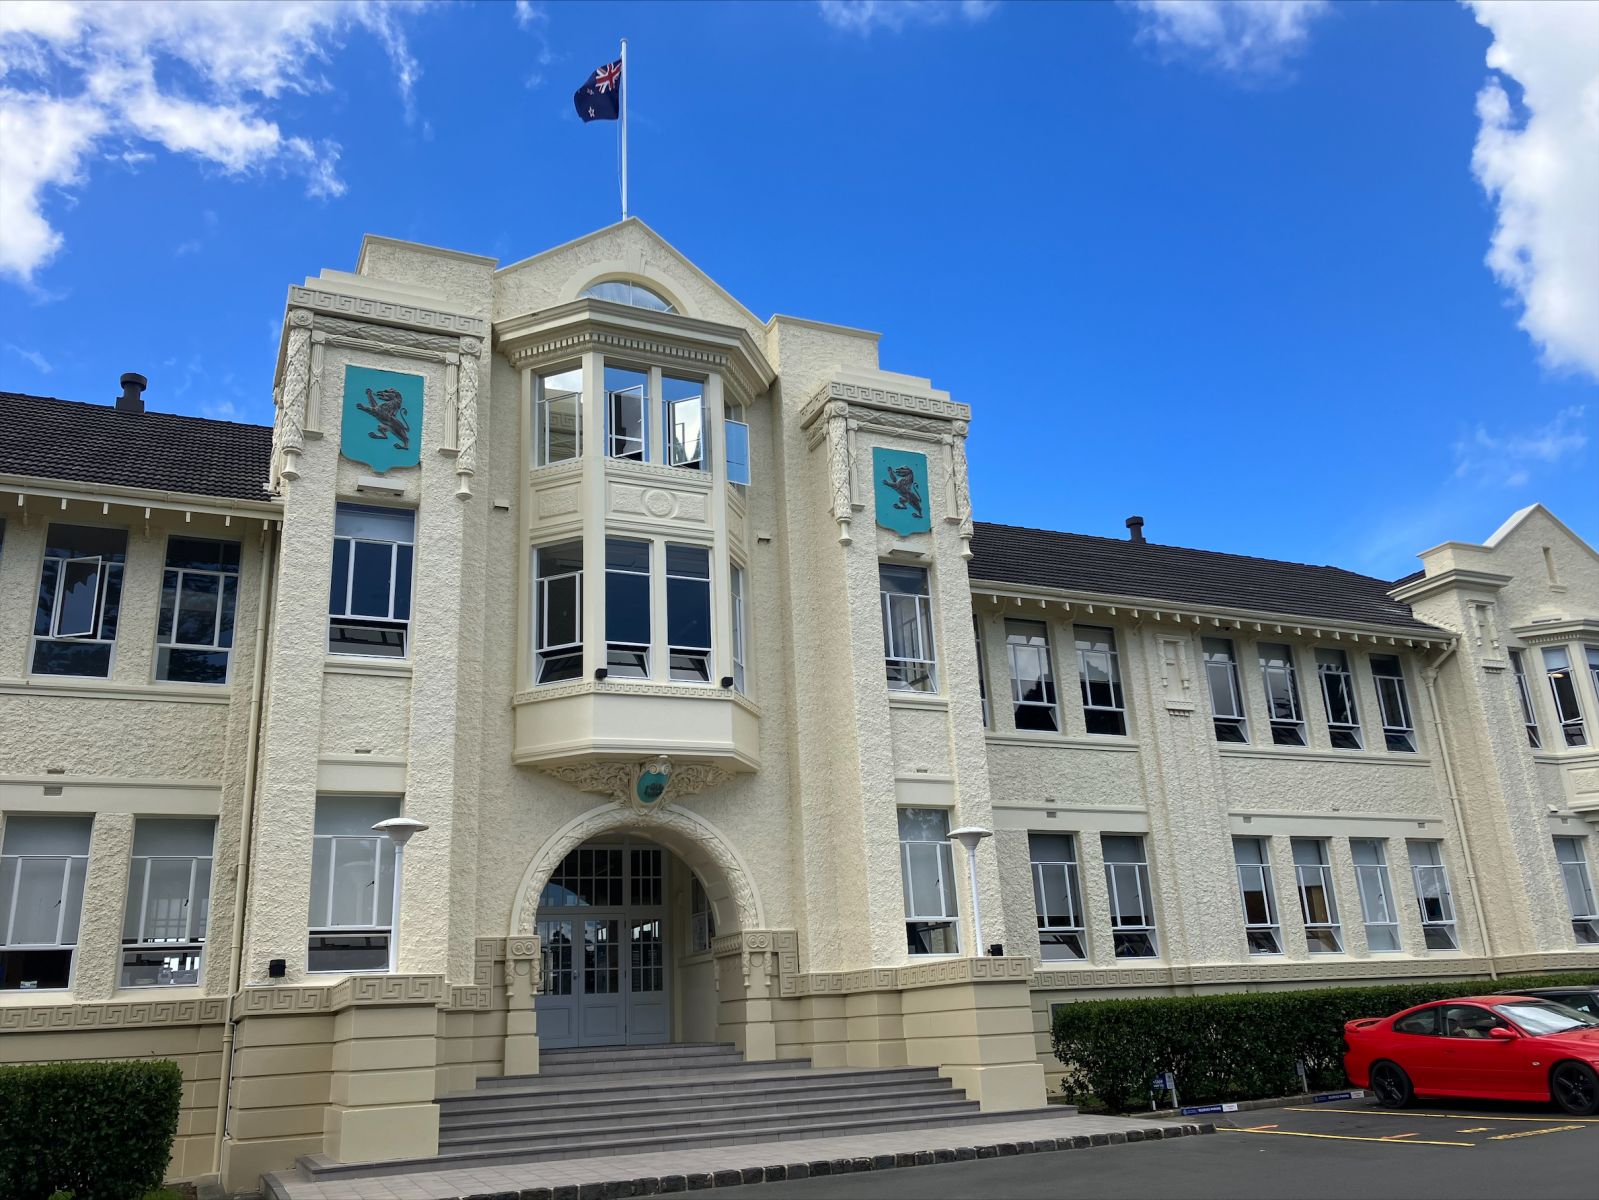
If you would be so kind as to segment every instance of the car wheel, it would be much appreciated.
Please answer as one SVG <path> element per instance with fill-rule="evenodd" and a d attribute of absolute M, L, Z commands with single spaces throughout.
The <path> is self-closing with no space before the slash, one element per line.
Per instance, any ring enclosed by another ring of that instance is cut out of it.
<path fill-rule="evenodd" d="M 1370 1084 L 1378 1104 L 1387 1108 L 1403 1108 L 1410 1103 L 1414 1095 L 1411 1082 L 1407 1074 L 1396 1064 L 1389 1062 L 1380 1062 L 1372 1067 L 1370 1073 Z"/>
<path fill-rule="evenodd" d="M 1581 1063 L 1567 1062 L 1558 1065 L 1551 1074 L 1551 1096 L 1564 1112 L 1577 1116 L 1588 1116 L 1599 1112 L 1599 1076 L 1589 1067 Z"/>

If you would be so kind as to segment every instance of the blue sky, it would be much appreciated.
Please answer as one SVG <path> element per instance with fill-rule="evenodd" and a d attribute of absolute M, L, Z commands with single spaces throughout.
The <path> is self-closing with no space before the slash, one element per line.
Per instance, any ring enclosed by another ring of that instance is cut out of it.
<path fill-rule="evenodd" d="M 1393 578 L 1414 568 L 1414 552 L 1448 538 L 1482 540 L 1512 511 L 1538 500 L 1599 544 L 1599 139 L 1575 97 L 1599 78 L 1599 6 L 1384 4 L 1132 4 L 519 4 L 118 7 L 70 4 L 0 14 L 0 387 L 105 402 L 125 369 L 147 373 L 153 407 L 265 422 L 285 288 L 326 266 L 350 270 L 364 232 L 418 240 L 516 261 L 618 218 L 613 125 L 578 123 L 570 92 L 629 37 L 632 209 L 748 306 L 881 330 L 883 367 L 925 376 L 975 409 L 970 463 L 981 518 L 1120 536 L 1125 515 L 1142 513 L 1151 540 L 1340 565 Z"/>

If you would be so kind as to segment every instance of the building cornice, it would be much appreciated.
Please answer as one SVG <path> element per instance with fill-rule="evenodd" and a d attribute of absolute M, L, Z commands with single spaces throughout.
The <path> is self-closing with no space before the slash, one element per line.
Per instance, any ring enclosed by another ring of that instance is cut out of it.
<path fill-rule="evenodd" d="M 103 483 L 0 474 L 0 492 L 55 501 L 98 503 L 146 509 L 146 516 L 154 511 L 202 514 L 236 518 L 244 516 L 274 522 L 282 517 L 282 504 L 267 494 L 263 483 L 263 499 L 256 500 L 144 489 Z M 7 515 L 7 509 L 26 507 L 19 503 L 0 506 L 0 516 Z"/>
<path fill-rule="evenodd" d="M 1425 576 L 1391 589 L 1388 594 L 1398 602 L 1409 603 L 1443 590 L 1455 588 L 1496 591 L 1512 583 L 1512 576 L 1463 568 L 1452 568 L 1433 575 Z"/>
<path fill-rule="evenodd" d="M 1510 632 L 1517 638 L 1528 645 L 1543 645 L 1578 640 L 1599 640 L 1599 617 L 1564 617 L 1542 621 L 1536 621 L 1513 627 Z"/>
<path fill-rule="evenodd" d="M 308 286 L 291 285 L 288 290 L 287 309 L 305 308 L 315 314 L 347 318 L 363 322 L 460 337 L 486 337 L 489 324 L 482 318 L 378 296 L 365 296 L 328 287 Z"/>

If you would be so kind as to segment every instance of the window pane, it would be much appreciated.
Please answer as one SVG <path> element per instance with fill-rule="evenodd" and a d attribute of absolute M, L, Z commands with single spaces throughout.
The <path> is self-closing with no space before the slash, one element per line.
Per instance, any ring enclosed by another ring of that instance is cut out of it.
<path fill-rule="evenodd" d="M 216 574 L 184 571 L 179 595 L 174 641 L 181 644 L 204 646 L 215 645 L 221 577 Z"/>
<path fill-rule="evenodd" d="M 947 839 L 949 827 L 949 815 L 944 809 L 902 808 L 898 810 L 899 837 L 903 840 L 943 841 Z"/>
<path fill-rule="evenodd" d="M 86 855 L 89 850 L 92 826 L 92 817 L 75 815 L 59 816 L 9 815 L 4 823 L 4 839 L 0 852 L 9 855 Z"/>
<path fill-rule="evenodd" d="M 668 544 L 666 548 L 666 567 L 668 575 L 689 577 L 708 580 L 710 576 L 709 551 L 704 547 L 673 544 Z"/>
<path fill-rule="evenodd" d="M 144 913 L 143 939 L 153 941 L 186 941 L 190 937 L 188 924 L 191 874 L 194 860 L 190 858 L 157 858 L 149 861 L 149 876 Z"/>
<path fill-rule="evenodd" d="M 393 618 L 397 621 L 408 621 L 410 616 L 413 576 L 413 557 L 414 551 L 412 546 L 402 544 L 395 547 Z"/>
<path fill-rule="evenodd" d="M 16 889 L 9 943 L 15 945 L 56 945 L 60 932 L 64 886 L 70 860 L 66 858 L 26 858 L 18 860 Z"/>
<path fill-rule="evenodd" d="M 152 856 L 174 856 L 207 857 L 213 854 L 215 819 L 140 818 L 136 821 L 132 852 L 135 857 Z"/>
<path fill-rule="evenodd" d="M 388 543 L 354 542 L 353 547 L 353 584 L 350 601 L 349 614 L 390 619 L 394 555 L 394 547 Z"/>
<path fill-rule="evenodd" d="M 101 571 L 101 561 L 97 558 L 67 560 L 61 567 L 61 593 L 54 632 L 57 637 L 94 637 L 97 632 L 97 616 Z"/>
<path fill-rule="evenodd" d="M 340 615 L 347 613 L 347 599 L 349 575 L 350 541 L 336 537 L 333 544 L 333 552 L 329 602 L 329 614 Z"/>
<path fill-rule="evenodd" d="M 605 387 L 608 398 L 607 410 L 609 439 L 608 456 L 645 461 L 647 446 L 646 416 L 648 407 L 648 375 L 642 372 L 606 365 L 604 373 Z"/>
<path fill-rule="evenodd" d="M 711 628 L 709 582 L 700 580 L 671 578 L 667 580 L 668 639 L 672 647 L 703 648 L 710 646 Z"/>
<path fill-rule="evenodd" d="M 734 421 L 725 421 L 724 427 L 727 461 L 727 476 L 729 482 L 746 485 L 750 483 L 749 429 L 747 424 Z"/>
<path fill-rule="evenodd" d="M 670 465 L 700 468 L 704 466 L 704 413 L 703 386 L 702 382 L 662 375 L 663 400 L 668 422 L 665 432 L 667 439 L 667 460 Z"/>
<path fill-rule="evenodd" d="M 375 924 L 378 842 L 376 837 L 334 839 L 331 883 L 332 889 L 331 924 L 335 926 L 370 926 Z"/>

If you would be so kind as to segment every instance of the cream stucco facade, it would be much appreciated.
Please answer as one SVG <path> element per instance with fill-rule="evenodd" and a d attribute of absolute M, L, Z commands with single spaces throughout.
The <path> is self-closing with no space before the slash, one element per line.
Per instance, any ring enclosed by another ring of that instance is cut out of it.
<path fill-rule="evenodd" d="M 0 998 L 0 1061 L 164 1055 L 182 1063 L 187 1085 L 173 1177 L 217 1174 L 238 1190 L 308 1152 L 365 1162 L 437 1147 L 437 1097 L 491 1075 L 536 1073 L 542 1044 L 732 1040 L 752 1058 L 806 1057 L 824 1065 L 936 1065 L 989 1110 L 1036 1106 L 1045 1100 L 1050 1005 L 1089 997 L 1599 966 L 1599 947 L 1578 941 L 1560 859 L 1574 844 L 1592 874 L 1599 821 L 1599 633 L 1599 557 L 1541 507 L 1521 512 L 1485 545 L 1440 545 L 1394 593 L 1417 620 L 1396 624 L 974 578 L 965 442 L 972 411 L 923 379 L 880 369 L 877 334 L 781 316 L 761 321 L 635 219 L 518 263 L 369 237 L 353 273 L 327 271 L 289 289 L 275 397 L 278 416 L 259 498 L 239 499 L 38 476 L 0 476 L 0 835 L 35 836 L 41 817 L 92 817 L 83 855 L 57 850 L 68 904 L 81 861 L 82 901 L 64 986 L 15 986 L 39 959 L 14 958 Z M 42 565 L 61 525 L 127 531 L 119 614 L 103 678 L 37 671 L 38 611 Z M 195 971 L 130 987 L 130 871 L 152 870 L 138 830 L 171 818 L 215 820 L 209 881 L 187 895 L 210 910 Z M 174 537 L 239 544 L 225 683 L 168 682 L 158 665 Z M 346 368 L 420 377 L 419 464 L 380 473 L 346 456 Z M 369 871 L 370 922 L 341 921 L 341 855 L 368 852 L 334 817 L 360 808 L 426 822 L 404 853 L 396 971 L 387 971 L 383 870 Z M 344 521 L 408 513 L 382 622 L 354 622 L 380 653 L 330 643 L 330 578 L 351 579 L 363 536 Z M 925 579 L 922 687 L 885 683 L 884 563 Z M 1056 729 L 1017 728 L 1007 621 L 1040 622 L 1053 657 Z M 1114 631 L 1123 733 L 1090 732 L 1073 645 L 1077 626 Z M 874 449 L 925 456 L 926 529 L 900 535 L 879 523 Z M 976 944 L 965 855 L 902 845 L 901 809 L 994 831 L 975 855 L 984 944 Z M 1291 646 L 1297 663 L 1303 745 L 1274 745 L 1257 659 L 1260 644 Z M 1234 851 L 1241 837 L 1267 857 L 1276 953 L 1250 953 Z M 1072 874 L 1068 951 L 1041 946 L 1036 835 L 1071 835 L 1044 873 Z M 1363 749 L 1335 749 L 1314 663 L 1327 647 L 1345 652 Z M 1232 644 L 1248 741 L 1217 741 L 1204 638 Z M 1400 661 L 1412 749 L 1385 749 L 1373 655 Z M 1565 646 L 1585 736 L 1568 746 L 1541 653 Z M 904 863 L 934 863 L 941 908 L 908 935 Z M 1445 877 L 1453 948 L 1431 949 L 1415 888 Z M 1382 846 L 1387 919 L 1372 921 L 1354 844 Z M 1147 956 L 1112 882 L 1149 888 Z M 1335 897 L 1337 949 L 1317 948 L 1304 918 Z M 1510 651 L 1520 650 L 1542 745 L 1530 747 Z M 636 596 L 644 633 L 607 642 L 624 595 Z M 734 482 L 729 422 L 748 427 L 749 483 Z M 1326 859 L 1312 900 L 1295 865 L 1313 843 Z M 644 305 L 584 294 L 608 281 L 649 289 Z M 696 425 L 679 426 L 664 401 L 691 384 Z M 1143 873 L 1105 869 L 1136 837 Z M 608 555 L 607 539 L 636 555 L 629 582 Z M 631 386 L 645 397 L 638 429 L 620 408 Z M 1391 926 L 1396 950 L 1368 943 L 1371 924 Z"/>

